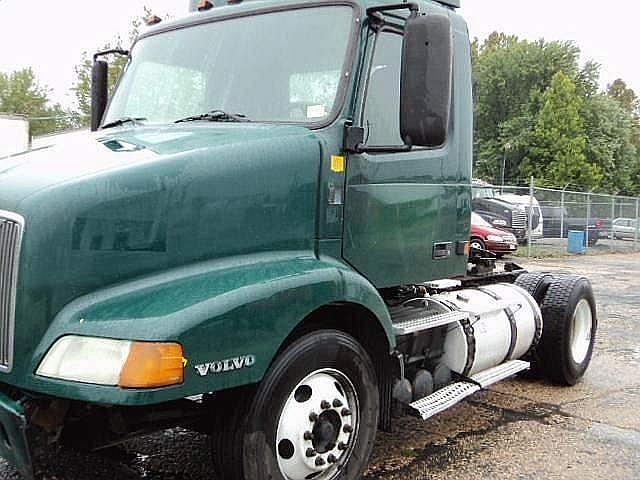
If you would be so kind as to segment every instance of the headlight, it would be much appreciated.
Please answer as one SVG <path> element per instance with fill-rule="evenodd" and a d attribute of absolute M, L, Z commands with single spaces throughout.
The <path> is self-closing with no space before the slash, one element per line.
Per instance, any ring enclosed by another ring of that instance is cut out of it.
<path fill-rule="evenodd" d="M 488 235 L 487 238 L 487 240 L 497 242 L 503 242 L 503 237 L 495 235 Z"/>
<path fill-rule="evenodd" d="M 495 225 L 502 226 L 507 226 L 507 222 L 505 220 L 496 219 L 491 222 Z"/>
<path fill-rule="evenodd" d="M 185 360 L 183 356 L 182 345 L 174 343 L 137 342 L 90 337 L 66 336 L 59 339 L 48 351 L 35 373 L 40 376 L 85 383 L 132 388 L 150 388 L 178 384 L 183 382 Z"/>

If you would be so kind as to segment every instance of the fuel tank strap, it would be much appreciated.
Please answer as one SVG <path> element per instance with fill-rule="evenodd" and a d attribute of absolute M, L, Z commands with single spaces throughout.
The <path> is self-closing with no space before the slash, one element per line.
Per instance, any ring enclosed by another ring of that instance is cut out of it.
<path fill-rule="evenodd" d="M 516 319 L 513 311 L 509 305 L 505 305 L 503 309 L 508 319 L 510 325 L 511 335 L 509 348 L 503 360 L 503 363 L 511 360 L 511 356 L 512 356 L 516 346 L 518 333 Z M 491 290 L 482 287 L 478 287 L 477 290 L 478 290 L 493 298 L 493 299 L 497 301 L 501 301 L 503 299 L 498 294 Z"/>

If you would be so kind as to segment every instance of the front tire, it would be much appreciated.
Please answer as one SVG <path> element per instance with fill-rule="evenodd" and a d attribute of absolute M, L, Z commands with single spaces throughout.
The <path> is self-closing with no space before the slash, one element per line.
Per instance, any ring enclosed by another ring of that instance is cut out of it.
<path fill-rule="evenodd" d="M 279 355 L 258 387 L 253 400 L 235 403 L 243 412 L 226 419 L 233 424 L 214 433 L 214 439 L 233 431 L 236 440 L 240 431 L 242 440 L 234 442 L 214 441 L 214 458 L 220 478 L 227 480 L 352 480 L 360 478 L 366 466 L 374 443 L 379 413 L 379 396 L 375 371 L 371 360 L 364 348 L 351 336 L 335 330 L 324 330 L 309 334 L 295 341 Z"/>
<path fill-rule="evenodd" d="M 475 248 L 481 250 L 486 250 L 484 241 L 482 239 L 478 238 L 472 238 L 470 244 L 470 248 Z"/>

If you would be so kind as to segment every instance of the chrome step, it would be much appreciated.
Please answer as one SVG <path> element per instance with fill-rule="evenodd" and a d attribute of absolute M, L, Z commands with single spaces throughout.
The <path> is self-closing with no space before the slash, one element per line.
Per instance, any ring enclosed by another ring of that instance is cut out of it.
<path fill-rule="evenodd" d="M 414 319 L 399 323 L 393 325 L 395 336 L 406 335 L 446 325 L 460 321 L 469 319 L 469 313 L 462 311 L 454 311 L 452 312 Z"/>
<path fill-rule="evenodd" d="M 411 403 L 409 406 L 416 410 L 424 420 L 429 418 L 453 406 L 473 394 L 497 382 L 529 368 L 529 362 L 518 360 L 513 360 L 492 368 L 488 369 L 473 376 L 471 378 L 475 383 L 462 381 L 450 385 L 439 390 L 428 396 Z"/>

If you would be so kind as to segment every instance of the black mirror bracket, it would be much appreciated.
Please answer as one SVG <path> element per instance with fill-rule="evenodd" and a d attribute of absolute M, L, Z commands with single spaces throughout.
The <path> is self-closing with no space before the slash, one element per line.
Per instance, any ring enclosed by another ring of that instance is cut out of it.
<path fill-rule="evenodd" d="M 352 153 L 359 153 L 364 143 L 364 127 L 356 127 L 349 123 L 345 125 L 344 142 L 344 147 L 345 151 Z"/>
<path fill-rule="evenodd" d="M 368 16 L 371 16 L 377 13 L 382 13 L 390 11 L 401 10 L 410 10 L 411 14 L 410 16 L 413 17 L 417 16 L 419 11 L 418 3 L 408 2 L 406 3 L 402 3 L 372 7 L 371 7 L 366 10 Z"/>
<path fill-rule="evenodd" d="M 94 54 L 93 57 L 94 62 L 96 62 L 98 58 L 108 55 L 113 54 L 124 56 L 129 56 L 130 52 L 128 50 L 120 49 L 107 49 L 109 50 L 100 51 Z"/>

